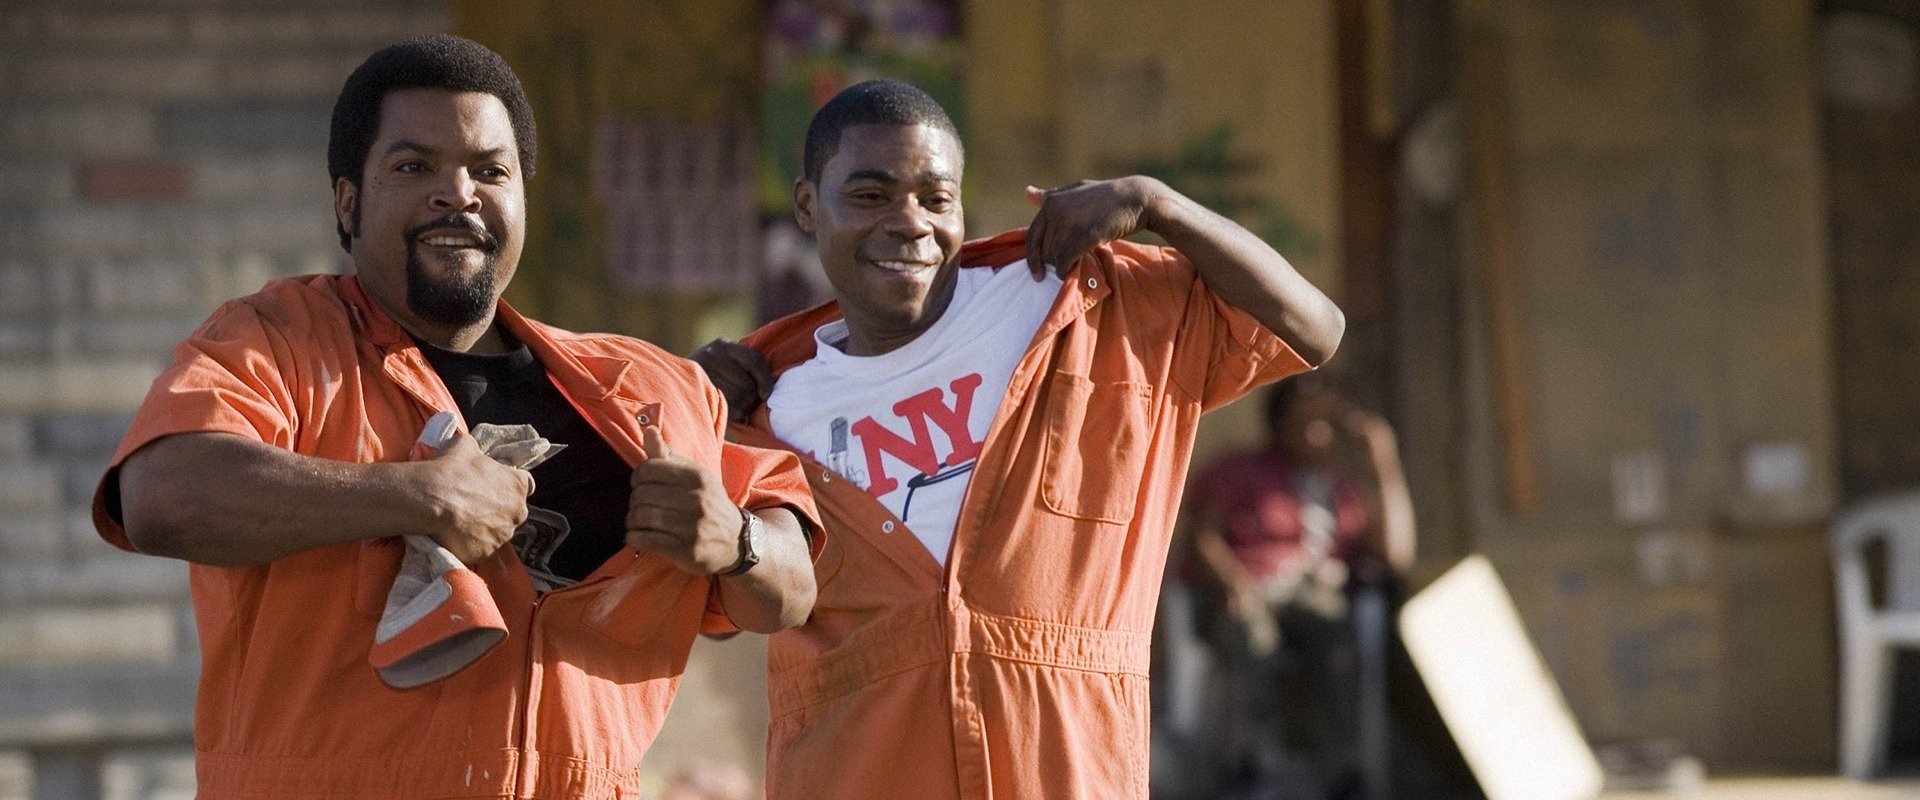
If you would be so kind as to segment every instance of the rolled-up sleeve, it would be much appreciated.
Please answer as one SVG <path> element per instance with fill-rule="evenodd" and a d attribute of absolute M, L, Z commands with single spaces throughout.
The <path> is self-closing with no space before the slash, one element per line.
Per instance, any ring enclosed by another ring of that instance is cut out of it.
<path fill-rule="evenodd" d="M 237 301 L 222 306 L 190 336 L 175 348 L 172 363 L 157 377 L 117 449 L 94 494 L 92 514 L 96 529 L 105 541 L 121 549 L 132 550 L 118 514 L 118 471 L 130 455 L 161 438 L 182 433 L 226 433 L 284 448 L 292 445 L 295 413 L 278 361 L 274 335 L 250 306 Z"/>
<path fill-rule="evenodd" d="M 1185 257 L 1171 248 L 1153 248 L 1157 257 L 1149 268 L 1156 272 L 1168 305 L 1182 309 L 1175 340 L 1173 369 L 1175 383 L 1209 411 L 1239 398 L 1259 387 L 1313 368 L 1281 338 L 1247 312 L 1229 304 L 1210 289 Z"/>

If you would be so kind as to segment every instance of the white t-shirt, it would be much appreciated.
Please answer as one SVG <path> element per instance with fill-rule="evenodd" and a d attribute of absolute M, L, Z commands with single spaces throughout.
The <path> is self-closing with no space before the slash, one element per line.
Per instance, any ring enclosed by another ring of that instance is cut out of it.
<path fill-rule="evenodd" d="M 874 495 L 913 532 L 943 566 L 973 466 L 1014 371 L 1061 288 L 1061 280 L 1050 272 L 1045 281 L 1035 282 L 1023 260 L 1000 268 L 959 268 L 954 296 L 942 316 L 918 338 L 888 353 L 862 358 L 841 351 L 849 332 L 843 320 L 816 329 L 817 355 L 781 375 L 767 402 L 772 430 L 780 438 Z"/>

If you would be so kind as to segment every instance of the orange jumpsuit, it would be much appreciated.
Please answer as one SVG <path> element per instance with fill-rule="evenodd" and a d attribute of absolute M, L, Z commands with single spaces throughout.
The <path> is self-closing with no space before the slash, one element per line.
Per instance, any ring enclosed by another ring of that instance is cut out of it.
<path fill-rule="evenodd" d="M 538 596 L 510 547 L 477 566 L 510 629 L 503 642 L 459 674 L 403 692 L 380 683 L 367 657 L 404 548 L 395 538 L 315 548 L 251 567 L 191 566 L 191 584 L 203 659 L 195 726 L 199 798 L 606 798 L 635 795 L 642 756 L 660 729 L 697 633 L 730 629 L 711 578 L 684 573 L 662 557 L 623 548 L 579 585 Z M 136 449 L 170 434 L 209 431 L 231 433 L 298 453 L 358 463 L 404 460 L 429 415 L 456 405 L 415 344 L 365 293 L 355 277 L 322 276 L 272 282 L 255 295 L 228 302 L 176 349 L 174 363 L 157 379 L 95 496 L 94 521 L 105 540 L 131 550 L 114 508 L 118 467 Z M 724 401 L 696 366 L 636 340 L 610 335 L 569 333 L 526 320 L 501 303 L 497 319 L 545 365 L 553 382 L 617 453 L 633 464 L 645 457 L 636 412 L 658 402 L 658 423 L 669 447 L 720 472 L 734 501 L 752 509 L 786 505 L 811 520 L 815 513 L 793 455 L 724 443 Z"/>
<path fill-rule="evenodd" d="M 808 460 L 805 471 L 832 535 L 816 563 L 819 596 L 810 622 L 770 640 L 767 792 L 772 800 L 827 798 L 1146 798 L 1148 767 L 1149 632 L 1199 416 L 1258 386 L 1310 368 L 1283 340 L 1209 291 L 1186 260 L 1172 250 L 1121 241 L 1078 262 L 1017 369 L 975 465 L 944 571 L 911 531 L 859 486 Z M 813 356 L 815 328 L 839 316 L 832 303 L 772 323 L 743 341 L 766 355 L 776 374 Z M 1024 257 L 1023 234 L 1016 232 L 963 247 L 964 269 L 1005 265 Z M 783 447 L 768 430 L 764 407 L 750 426 L 734 426 L 739 442 Z"/>

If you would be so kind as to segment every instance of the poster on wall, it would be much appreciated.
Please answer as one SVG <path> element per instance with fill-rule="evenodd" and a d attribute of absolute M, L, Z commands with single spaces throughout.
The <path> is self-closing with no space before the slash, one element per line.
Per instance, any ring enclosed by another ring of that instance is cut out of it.
<path fill-rule="evenodd" d="M 964 136 L 961 19 L 958 0 L 762 0 L 763 67 L 760 103 L 757 202 L 761 213 L 764 249 L 760 314 L 765 320 L 805 308 L 831 294 L 811 243 L 792 221 L 792 188 L 801 171 L 805 131 L 814 111 L 844 87 L 873 78 L 897 78 L 921 87 L 945 107 Z"/>

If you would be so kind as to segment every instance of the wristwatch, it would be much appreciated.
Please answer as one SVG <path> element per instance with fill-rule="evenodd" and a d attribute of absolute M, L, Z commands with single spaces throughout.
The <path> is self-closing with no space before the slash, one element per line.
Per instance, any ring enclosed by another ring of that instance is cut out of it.
<path fill-rule="evenodd" d="M 742 524 L 739 536 L 739 559 L 733 567 L 723 574 L 727 576 L 737 576 L 747 572 L 761 561 L 760 548 L 763 525 L 762 521 L 748 509 L 741 508 Z"/>

